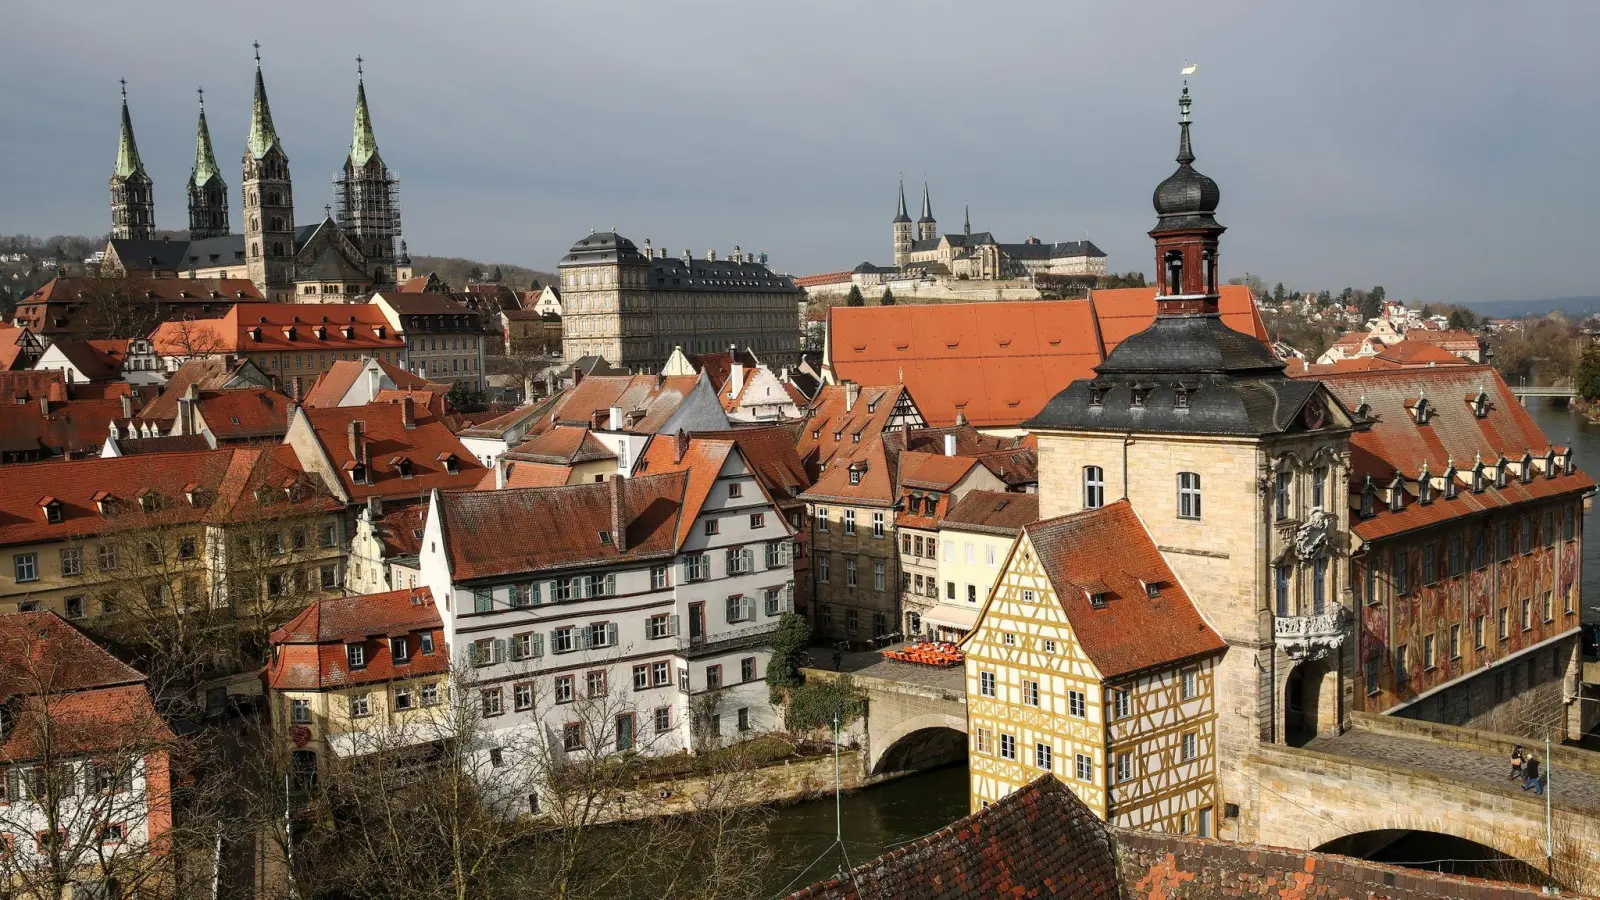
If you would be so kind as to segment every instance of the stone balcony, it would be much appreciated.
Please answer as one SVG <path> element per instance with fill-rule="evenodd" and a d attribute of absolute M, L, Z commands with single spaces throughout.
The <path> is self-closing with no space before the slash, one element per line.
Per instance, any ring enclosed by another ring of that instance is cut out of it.
<path fill-rule="evenodd" d="M 1336 606 L 1324 614 L 1292 616 L 1276 616 L 1274 620 L 1274 640 L 1294 660 L 1314 660 L 1321 659 L 1336 651 L 1342 646 L 1348 631 L 1348 618 L 1342 608 Z"/>

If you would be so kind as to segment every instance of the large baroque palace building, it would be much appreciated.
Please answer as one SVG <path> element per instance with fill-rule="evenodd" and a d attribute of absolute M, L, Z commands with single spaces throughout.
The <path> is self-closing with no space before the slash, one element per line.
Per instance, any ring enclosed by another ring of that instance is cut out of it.
<path fill-rule="evenodd" d="M 110 272 L 156 277 L 249 278 L 269 300 L 295 302 L 349 302 L 362 300 L 375 289 L 397 283 L 397 275 L 409 274 L 409 262 L 400 233 L 398 181 L 379 155 L 359 65 L 353 139 L 344 167 L 336 179 L 333 211 L 318 222 L 296 225 L 290 160 L 272 119 L 258 53 L 250 127 L 242 160 L 243 233 L 230 233 L 228 191 L 214 154 L 201 93 L 194 165 L 187 185 L 189 240 L 156 239 L 153 182 L 140 159 L 124 89 L 118 156 L 110 183 L 113 226 L 105 263 Z"/>
<path fill-rule="evenodd" d="M 1059 275 L 1105 275 L 1106 254 L 1088 240 L 1047 243 L 1033 236 L 1020 243 L 1001 243 L 989 232 L 972 232 L 969 214 L 965 217 L 963 232 L 940 234 L 932 210 L 929 189 L 925 183 L 920 218 L 913 223 L 907 211 L 903 182 L 899 189 L 897 213 L 893 221 L 894 266 L 897 273 L 986 280 L 1026 277 L 1041 273 Z"/>
<path fill-rule="evenodd" d="M 677 346 L 689 353 L 720 352 L 732 346 L 753 351 L 772 368 L 798 366 L 800 348 L 794 320 L 804 295 L 788 276 L 772 272 L 763 255 L 744 254 L 738 246 L 730 256 L 719 260 L 714 250 L 697 260 L 686 250 L 680 259 L 654 250 L 647 239 L 642 250 L 629 239 L 613 232 L 593 232 L 575 243 L 559 265 L 564 316 L 563 343 L 567 360 L 597 355 L 616 367 L 657 372 Z"/>

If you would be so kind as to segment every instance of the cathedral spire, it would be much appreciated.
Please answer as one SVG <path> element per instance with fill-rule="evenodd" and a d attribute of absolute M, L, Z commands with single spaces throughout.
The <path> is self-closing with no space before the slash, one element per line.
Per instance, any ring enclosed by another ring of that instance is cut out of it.
<path fill-rule="evenodd" d="M 897 213 L 893 221 L 896 223 L 905 222 L 910 222 L 911 220 L 908 214 L 904 190 L 903 177 L 899 184 Z"/>
<path fill-rule="evenodd" d="M 131 122 L 131 117 L 127 101 L 126 82 L 123 78 L 120 82 L 122 95 L 120 136 L 117 160 L 114 175 L 121 178 L 127 178 L 137 173 L 144 173 L 144 168 L 138 152 Z"/>
<path fill-rule="evenodd" d="M 931 209 L 931 201 L 928 183 L 925 179 L 920 221 L 934 221 Z"/>
<path fill-rule="evenodd" d="M 264 157 L 271 148 L 278 144 L 279 140 L 273 125 L 261 68 L 261 59 L 259 53 L 259 42 L 254 43 L 256 67 L 252 115 L 247 147 L 249 154 L 258 159 Z"/>
<path fill-rule="evenodd" d="M 362 68 L 362 58 L 358 56 L 358 81 L 353 138 L 350 153 L 352 163 L 357 167 L 364 166 L 368 160 L 377 155 L 378 150 L 364 88 L 364 76 Z"/>
<path fill-rule="evenodd" d="M 192 174 L 192 182 L 197 186 L 204 186 L 211 178 L 220 174 L 214 154 L 204 109 L 203 88 L 196 90 L 199 97 L 199 111 L 197 131 L 196 157 Z"/>

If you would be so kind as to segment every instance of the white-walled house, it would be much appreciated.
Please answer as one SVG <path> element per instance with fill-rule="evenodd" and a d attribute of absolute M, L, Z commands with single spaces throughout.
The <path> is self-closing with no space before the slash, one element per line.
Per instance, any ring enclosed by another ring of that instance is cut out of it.
<path fill-rule="evenodd" d="M 634 750 L 652 755 L 700 748 L 773 729 L 779 724 L 764 681 L 772 634 L 793 600 L 792 531 L 731 441 L 695 442 L 665 454 L 654 470 L 626 478 L 556 487 L 432 493 L 419 555 L 420 580 L 433 591 L 455 666 L 471 666 L 471 688 L 456 701 L 478 704 L 488 731 L 501 747 L 529 746 L 530 737 L 560 752 Z"/>

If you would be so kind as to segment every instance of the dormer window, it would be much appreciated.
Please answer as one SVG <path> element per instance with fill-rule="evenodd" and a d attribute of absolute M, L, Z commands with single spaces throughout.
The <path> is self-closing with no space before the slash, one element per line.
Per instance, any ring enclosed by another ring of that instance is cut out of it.
<path fill-rule="evenodd" d="M 1553 448 L 1549 448 L 1545 456 L 1544 471 L 1547 478 L 1553 478 L 1557 474 L 1556 463 L 1556 455 Z"/>
<path fill-rule="evenodd" d="M 1146 398 L 1150 390 L 1148 386 L 1140 384 L 1134 386 L 1131 392 L 1130 403 L 1130 408 L 1135 409 L 1142 409 L 1145 405 Z"/>
<path fill-rule="evenodd" d="M 263 333 L 261 327 L 252 327 L 250 330 L 250 336 L 253 341 L 260 342 L 262 339 Z"/>
<path fill-rule="evenodd" d="M 1376 489 L 1369 474 L 1366 479 L 1362 490 L 1359 511 L 1360 516 L 1365 518 L 1375 515 L 1375 505 Z"/>
<path fill-rule="evenodd" d="M 1431 415 L 1431 406 L 1425 396 L 1421 396 L 1415 403 L 1412 408 L 1413 415 L 1416 422 L 1419 426 L 1428 424 L 1429 419 Z"/>
<path fill-rule="evenodd" d="M 612 531 L 599 531 L 599 540 L 602 545 L 608 546 L 612 545 Z"/>
<path fill-rule="evenodd" d="M 192 508 L 198 508 L 202 506 L 204 501 L 203 495 L 203 491 L 197 484 L 187 484 L 184 489 L 185 498 Z"/>
<path fill-rule="evenodd" d="M 1483 464 L 1480 462 L 1475 464 L 1472 471 L 1471 484 L 1471 488 L 1472 492 L 1477 493 L 1482 492 L 1486 487 L 1486 482 Z"/>
<path fill-rule="evenodd" d="M 1457 470 L 1452 466 L 1447 469 L 1445 476 L 1445 500 L 1453 499 L 1457 496 L 1458 486 L 1458 477 Z"/>
<path fill-rule="evenodd" d="M 1404 479 L 1402 475 L 1397 474 L 1389 487 L 1390 493 L 1388 506 L 1391 512 L 1400 512 L 1404 507 L 1405 496 Z"/>
<path fill-rule="evenodd" d="M 1488 411 L 1488 396 L 1486 392 L 1481 391 L 1473 398 L 1472 403 L 1475 417 L 1481 419 L 1487 417 Z"/>
<path fill-rule="evenodd" d="M 1496 488 L 1503 488 L 1507 486 L 1508 480 L 1508 469 L 1509 461 L 1502 456 L 1498 462 L 1496 468 L 1495 484 Z"/>
<path fill-rule="evenodd" d="M 1107 606 L 1109 597 L 1108 593 L 1104 591 L 1094 591 L 1088 593 L 1088 598 L 1092 607 L 1096 609 L 1102 609 Z"/>
<path fill-rule="evenodd" d="M 1160 596 L 1162 584 L 1158 581 L 1147 581 L 1140 579 L 1148 598 L 1155 598 Z"/>
<path fill-rule="evenodd" d="M 1564 473 L 1569 475 L 1576 474 L 1576 469 L 1575 460 L 1569 448 L 1564 454 Z"/>
<path fill-rule="evenodd" d="M 402 479 L 410 479 L 413 475 L 413 471 L 412 462 L 406 457 L 400 456 L 395 458 L 391 461 L 396 471 Z"/>
<path fill-rule="evenodd" d="M 1532 481 L 1533 473 L 1533 460 L 1530 453 L 1525 452 L 1520 464 L 1520 470 L 1519 474 L 1521 483 L 1528 483 Z"/>
<path fill-rule="evenodd" d="M 1190 402 L 1191 386 L 1186 384 L 1180 384 L 1176 386 L 1174 398 L 1174 405 L 1176 409 L 1185 409 L 1189 408 Z"/>
<path fill-rule="evenodd" d="M 297 330 L 295 326 L 290 326 L 284 329 L 284 335 L 288 341 L 293 342 L 297 340 Z"/>
<path fill-rule="evenodd" d="M 1432 479 L 1425 468 L 1419 478 L 1418 487 L 1418 502 L 1423 505 L 1431 504 L 1433 498 L 1433 490 Z"/>
<path fill-rule="evenodd" d="M 452 475 L 459 474 L 459 461 L 457 457 L 449 453 L 443 453 L 436 459 L 442 463 L 447 474 Z"/>
<path fill-rule="evenodd" d="M 62 504 L 58 499 L 48 496 L 41 499 L 40 504 L 43 511 L 46 522 L 50 524 L 60 524 L 63 520 L 63 515 Z"/>
<path fill-rule="evenodd" d="M 139 501 L 142 511 L 146 513 L 154 513 L 159 507 L 159 499 L 154 491 L 147 490 L 139 496 Z"/>
<path fill-rule="evenodd" d="M 352 483 L 359 483 L 364 484 L 368 483 L 366 466 L 358 462 L 353 462 L 347 466 Z"/>
<path fill-rule="evenodd" d="M 858 468 L 851 467 L 848 471 L 848 480 L 851 485 L 859 485 L 861 481 L 861 472 Z"/>

